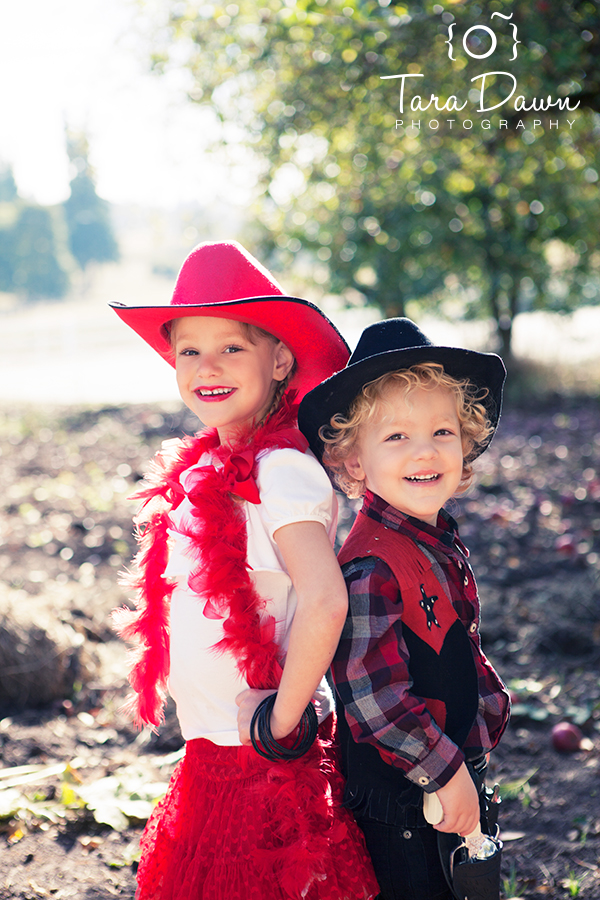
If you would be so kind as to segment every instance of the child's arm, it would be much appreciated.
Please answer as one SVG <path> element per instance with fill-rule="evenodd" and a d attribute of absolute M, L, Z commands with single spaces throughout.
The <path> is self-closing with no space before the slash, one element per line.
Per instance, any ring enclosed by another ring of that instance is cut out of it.
<path fill-rule="evenodd" d="M 274 538 L 281 553 L 297 594 L 297 606 L 290 632 L 290 639 L 282 677 L 271 719 L 271 731 L 275 739 L 281 739 L 295 728 L 333 658 L 345 620 L 348 602 L 345 583 L 324 526 L 320 522 L 304 521 L 283 526 L 275 532 Z M 241 693 L 236 700 L 239 706 L 238 725 L 242 744 L 250 744 L 249 727 L 252 715 L 260 700 L 271 691 L 248 690 Z"/>
<path fill-rule="evenodd" d="M 480 812 L 477 790 L 464 762 L 446 785 L 438 789 L 437 794 L 444 812 L 444 818 L 434 827 L 439 831 L 458 834 L 463 836 L 471 834 L 479 824 Z"/>

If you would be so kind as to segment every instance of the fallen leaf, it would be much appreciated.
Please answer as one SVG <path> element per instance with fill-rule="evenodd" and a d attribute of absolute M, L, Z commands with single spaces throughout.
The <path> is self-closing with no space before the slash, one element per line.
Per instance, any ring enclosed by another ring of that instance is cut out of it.
<path fill-rule="evenodd" d="M 90 850 L 94 850 L 103 844 L 103 839 L 98 836 L 84 835 L 79 837 L 79 842 L 84 849 Z"/>
<path fill-rule="evenodd" d="M 8 819 L 12 818 L 22 805 L 24 799 L 22 793 L 15 789 L 8 789 L 0 791 L 0 819 Z"/>
<path fill-rule="evenodd" d="M 25 835 L 25 831 L 20 827 L 17 827 L 9 833 L 7 840 L 9 844 L 14 844 L 19 842 Z"/>
<path fill-rule="evenodd" d="M 526 837 L 526 833 L 518 831 L 506 831 L 502 830 L 500 834 L 501 840 L 504 842 L 518 841 Z"/>

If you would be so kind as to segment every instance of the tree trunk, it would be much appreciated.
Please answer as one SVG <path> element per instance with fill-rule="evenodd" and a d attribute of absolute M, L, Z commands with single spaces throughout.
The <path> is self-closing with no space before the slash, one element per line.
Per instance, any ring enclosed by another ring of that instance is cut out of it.
<path fill-rule="evenodd" d="M 505 361 L 511 357 L 512 351 L 512 334 L 514 298 L 511 295 L 510 304 L 511 308 L 509 312 L 502 308 L 499 301 L 500 287 L 500 273 L 493 267 L 491 274 L 490 299 L 490 304 L 493 317 L 496 323 L 496 327 L 499 344 L 499 353 Z"/>
<path fill-rule="evenodd" d="M 506 362 L 512 355 L 512 331 L 513 321 L 512 317 L 506 314 L 502 314 L 497 320 L 497 329 L 500 342 L 500 354 Z"/>
<path fill-rule="evenodd" d="M 402 317 L 406 316 L 405 309 L 404 299 L 399 289 L 392 294 L 386 293 L 383 297 L 379 296 L 376 300 L 375 294 L 373 297 L 372 305 L 379 305 L 385 318 L 391 318 Z M 368 302 L 371 304 L 371 297 Z"/>

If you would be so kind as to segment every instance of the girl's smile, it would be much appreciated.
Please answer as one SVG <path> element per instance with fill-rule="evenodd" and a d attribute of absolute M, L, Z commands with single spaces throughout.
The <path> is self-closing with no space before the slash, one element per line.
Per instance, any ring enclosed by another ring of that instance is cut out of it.
<path fill-rule="evenodd" d="M 232 388 L 220 387 L 211 388 L 207 387 L 199 387 L 195 392 L 201 400 L 209 402 L 213 401 L 217 402 L 228 398 L 235 391 Z"/>
<path fill-rule="evenodd" d="M 269 410 L 277 382 L 283 381 L 293 365 L 293 357 L 286 345 L 269 336 L 253 335 L 237 321 L 214 317 L 195 316 L 176 319 L 172 327 L 172 343 L 175 357 L 177 384 L 183 401 L 205 426 L 216 428 L 223 443 L 247 426 L 260 423 Z"/>

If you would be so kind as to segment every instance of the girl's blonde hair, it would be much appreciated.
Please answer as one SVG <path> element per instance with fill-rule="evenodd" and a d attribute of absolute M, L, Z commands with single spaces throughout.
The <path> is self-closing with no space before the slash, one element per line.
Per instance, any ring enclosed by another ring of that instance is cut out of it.
<path fill-rule="evenodd" d="M 271 404 L 266 414 L 263 419 L 257 426 L 262 424 L 277 410 L 286 391 L 290 383 L 297 371 L 297 360 L 294 358 L 293 364 L 286 378 L 276 384 Z M 267 339 L 277 344 L 281 342 L 277 337 L 270 332 L 258 326 L 245 322 L 238 322 L 238 323 L 244 335 L 251 343 L 255 344 L 262 339 Z M 175 319 L 165 323 L 164 328 L 167 335 L 171 348 L 171 354 L 174 358 L 174 326 L 178 320 Z"/>
<path fill-rule="evenodd" d="M 351 478 L 344 463 L 355 452 L 361 428 L 376 417 L 382 405 L 389 401 L 387 395 L 393 387 L 403 388 L 406 396 L 414 387 L 429 390 L 440 388 L 448 389 L 454 396 L 460 427 L 463 452 L 463 473 L 457 493 L 463 493 L 471 483 L 473 476 L 473 459 L 477 456 L 477 452 L 493 432 L 483 400 L 490 392 L 485 388 L 479 389 L 467 379 L 458 379 L 448 375 L 440 363 L 426 362 L 406 369 L 388 373 L 365 385 L 350 406 L 347 414 L 336 413 L 331 419 L 329 424 L 321 427 L 319 434 L 325 446 L 323 462 L 337 486 L 351 498 L 359 498 L 365 491 L 365 482 Z"/>

